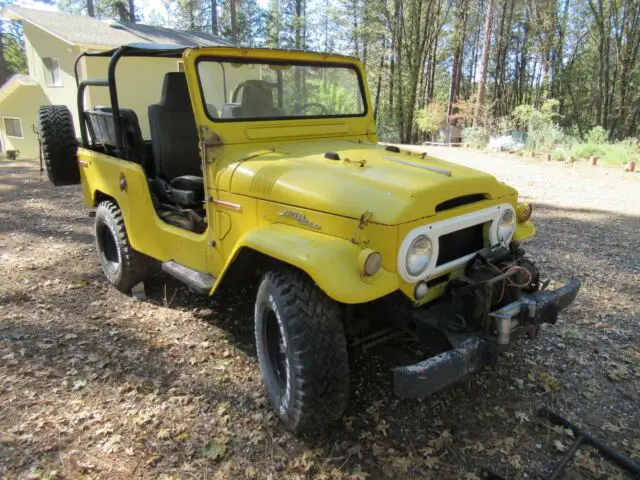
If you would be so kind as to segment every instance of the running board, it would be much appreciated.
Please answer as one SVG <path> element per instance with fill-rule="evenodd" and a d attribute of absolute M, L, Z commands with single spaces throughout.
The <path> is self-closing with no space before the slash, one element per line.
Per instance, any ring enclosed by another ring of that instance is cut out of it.
<path fill-rule="evenodd" d="M 211 290 L 217 278 L 190 268 L 172 261 L 162 262 L 162 270 L 166 273 L 177 279 L 185 284 L 195 292 L 203 294 L 208 294 Z"/>

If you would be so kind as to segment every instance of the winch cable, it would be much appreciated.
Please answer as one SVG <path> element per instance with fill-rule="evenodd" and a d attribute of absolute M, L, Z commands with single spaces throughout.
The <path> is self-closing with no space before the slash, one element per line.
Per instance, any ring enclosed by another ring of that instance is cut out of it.
<path fill-rule="evenodd" d="M 512 286 L 518 288 L 523 288 L 531 284 L 532 276 L 530 272 L 526 269 L 518 265 L 513 264 L 506 267 L 501 270 L 491 262 L 487 262 L 490 267 L 497 273 L 500 274 L 515 270 L 522 272 L 526 275 L 527 280 L 523 282 L 519 283 L 516 282 L 510 277 L 505 278 L 502 282 L 502 287 L 501 292 L 499 297 L 495 303 L 498 304 L 503 300 L 506 289 L 507 281 Z"/>

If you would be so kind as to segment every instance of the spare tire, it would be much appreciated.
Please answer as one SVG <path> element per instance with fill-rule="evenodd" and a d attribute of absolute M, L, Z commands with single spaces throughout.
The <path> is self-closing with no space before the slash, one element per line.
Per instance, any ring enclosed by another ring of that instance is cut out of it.
<path fill-rule="evenodd" d="M 45 163 L 49 180 L 56 186 L 74 185 L 80 183 L 80 174 L 77 159 L 78 142 L 75 133 L 73 118 L 71 113 L 65 105 L 46 105 L 39 108 L 38 118 L 41 156 Z"/>

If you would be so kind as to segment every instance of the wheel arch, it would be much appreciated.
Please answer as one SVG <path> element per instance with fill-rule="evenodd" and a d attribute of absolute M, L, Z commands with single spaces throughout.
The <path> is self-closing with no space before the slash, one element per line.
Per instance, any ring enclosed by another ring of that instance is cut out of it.
<path fill-rule="evenodd" d="M 271 224 L 245 233 L 237 242 L 218 280 L 210 293 L 215 294 L 219 286 L 245 280 L 252 281 L 254 277 L 267 270 L 283 265 L 293 267 L 304 272 L 331 298 L 341 303 L 348 304 L 364 303 L 378 299 L 398 289 L 397 274 L 382 269 L 373 277 L 362 277 L 356 261 L 361 248 L 347 240 L 283 224 Z"/>
<path fill-rule="evenodd" d="M 120 208 L 120 206 L 116 198 L 103 192 L 99 190 L 95 190 L 92 196 L 93 198 L 92 203 L 93 208 L 95 208 L 102 202 L 106 201 L 110 201 Z"/>

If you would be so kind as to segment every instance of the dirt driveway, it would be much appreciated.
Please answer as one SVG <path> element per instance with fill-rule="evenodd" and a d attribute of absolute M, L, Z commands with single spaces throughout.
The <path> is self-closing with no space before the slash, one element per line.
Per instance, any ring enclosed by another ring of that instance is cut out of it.
<path fill-rule="evenodd" d="M 430 153 L 486 170 L 520 189 L 522 196 L 534 202 L 538 235 L 527 248 L 549 277 L 560 280 L 576 274 L 585 282 L 578 300 L 555 327 L 545 328 L 538 343 L 526 341 L 497 365 L 476 375 L 470 382 L 420 401 L 393 398 L 388 370 L 395 360 L 394 345 L 384 345 L 365 355 L 353 352 L 351 404 L 342 424 L 323 434 L 297 438 L 282 429 L 271 412 L 262 389 L 252 338 L 252 289 L 226 293 L 223 299 L 210 303 L 161 275 L 148 284 L 147 301 L 136 301 L 108 286 L 100 271 L 92 240 L 92 221 L 82 209 L 79 187 L 54 188 L 42 181 L 35 163 L 0 161 L 0 478 L 159 478 L 280 479 L 475 478 L 482 466 L 514 478 L 534 478 L 548 471 L 572 439 L 560 429 L 552 429 L 536 420 L 535 411 L 543 405 L 565 415 L 635 458 L 640 456 L 640 175 L 613 170 L 484 155 L 468 151 L 429 148 Z M 574 462 L 571 478 L 616 478 L 621 473 L 599 458 L 597 453 L 586 448 Z"/>

